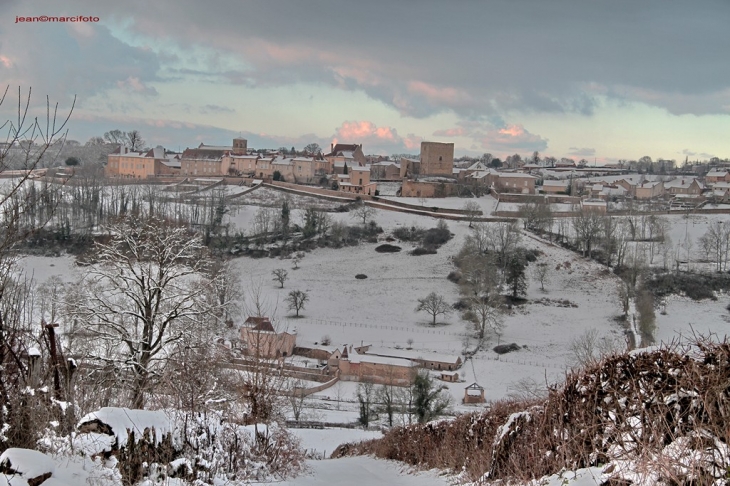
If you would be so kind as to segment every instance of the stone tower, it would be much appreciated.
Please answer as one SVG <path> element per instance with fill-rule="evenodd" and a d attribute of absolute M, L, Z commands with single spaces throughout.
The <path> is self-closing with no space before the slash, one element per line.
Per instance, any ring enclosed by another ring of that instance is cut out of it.
<path fill-rule="evenodd" d="M 421 163 L 420 172 L 421 176 L 436 176 L 453 177 L 454 147 L 454 143 L 428 142 L 423 141 L 421 145 L 420 159 Z"/>

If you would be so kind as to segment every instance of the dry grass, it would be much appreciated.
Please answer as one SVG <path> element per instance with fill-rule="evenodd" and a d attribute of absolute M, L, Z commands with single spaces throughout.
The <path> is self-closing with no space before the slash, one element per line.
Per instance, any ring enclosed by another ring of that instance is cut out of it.
<path fill-rule="evenodd" d="M 561 471 L 612 463 L 611 472 L 614 481 L 626 479 L 636 482 L 644 479 L 650 484 L 707 484 L 729 479 L 730 399 L 730 343 L 699 339 L 692 347 L 680 348 L 676 346 L 608 357 L 595 365 L 568 375 L 563 387 L 551 389 L 547 398 L 494 402 L 486 412 L 460 416 L 453 420 L 394 429 L 383 438 L 359 444 L 342 446 L 332 455 L 373 454 L 382 458 L 400 460 L 415 466 L 443 468 L 458 472 L 463 479 L 475 481 L 484 478 L 518 481 L 533 479 Z"/>

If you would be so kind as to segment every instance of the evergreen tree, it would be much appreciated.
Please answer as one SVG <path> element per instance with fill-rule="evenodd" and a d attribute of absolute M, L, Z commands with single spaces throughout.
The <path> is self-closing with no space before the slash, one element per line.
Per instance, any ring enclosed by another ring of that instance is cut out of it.
<path fill-rule="evenodd" d="M 526 263 L 523 257 L 516 253 L 511 255 L 508 261 L 505 278 L 508 285 L 512 291 L 512 297 L 517 298 L 518 296 L 526 294 L 527 286 L 525 273 Z"/>
<path fill-rule="evenodd" d="M 343 172 L 344 175 L 347 175 L 348 173 L 348 167 L 346 162 L 345 161 Z"/>
<path fill-rule="evenodd" d="M 414 410 L 419 423 L 426 423 L 444 414 L 450 403 L 450 398 L 448 394 L 443 391 L 447 389 L 446 385 L 436 386 L 428 371 L 422 371 L 416 375 L 412 387 Z"/>
<path fill-rule="evenodd" d="M 284 239 L 289 233 L 289 201 L 285 200 L 284 201 L 281 206 L 281 231 L 284 235 Z"/>

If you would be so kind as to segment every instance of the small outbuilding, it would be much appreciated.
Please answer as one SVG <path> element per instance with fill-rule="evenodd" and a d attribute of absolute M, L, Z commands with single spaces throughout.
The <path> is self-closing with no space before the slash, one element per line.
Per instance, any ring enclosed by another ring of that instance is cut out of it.
<path fill-rule="evenodd" d="M 465 392 L 463 402 L 465 404 L 485 403 L 484 388 L 474 382 L 465 388 Z"/>

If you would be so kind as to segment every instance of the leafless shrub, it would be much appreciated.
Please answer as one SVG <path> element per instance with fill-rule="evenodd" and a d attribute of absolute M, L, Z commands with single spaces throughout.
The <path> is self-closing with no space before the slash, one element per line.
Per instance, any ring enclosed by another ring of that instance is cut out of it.
<path fill-rule="evenodd" d="M 428 468 L 437 467 L 460 471 L 465 480 L 527 481 L 561 471 L 608 464 L 609 484 L 621 484 L 638 474 L 645 474 L 654 484 L 717 484 L 726 480 L 730 461 L 728 450 L 727 404 L 730 399 L 730 343 L 699 338 L 692 347 L 681 348 L 671 347 L 609 357 L 582 370 L 569 373 L 563 387 L 550 387 L 547 398 L 511 400 L 493 403 L 487 412 L 459 416 L 452 421 L 396 428 L 381 439 L 355 445 L 341 446 L 333 455 L 370 454 Z"/>

